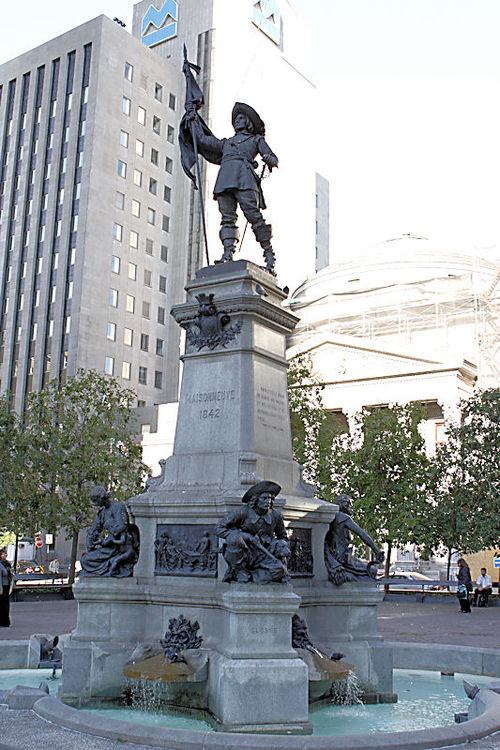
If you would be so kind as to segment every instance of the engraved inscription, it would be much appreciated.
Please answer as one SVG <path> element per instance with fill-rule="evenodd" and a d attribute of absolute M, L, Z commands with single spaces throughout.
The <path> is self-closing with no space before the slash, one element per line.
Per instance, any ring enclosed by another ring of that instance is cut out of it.
<path fill-rule="evenodd" d="M 258 421 L 265 427 L 276 432 L 284 433 L 286 428 L 287 410 L 287 402 L 285 394 L 279 391 L 262 386 L 256 390 L 256 413 Z"/>
<path fill-rule="evenodd" d="M 275 633 L 279 632 L 279 628 L 275 626 L 266 626 L 260 625 L 262 626 L 254 626 L 250 628 L 250 632 L 256 634 L 260 634 Z"/>
<path fill-rule="evenodd" d="M 227 410 L 239 400 L 236 389 L 224 389 L 226 390 L 207 391 L 188 393 L 183 397 L 184 403 L 192 405 L 199 405 L 198 420 L 216 420 L 223 416 Z"/>
<path fill-rule="evenodd" d="M 289 528 L 289 541 L 291 552 L 288 564 L 289 571 L 292 577 L 305 576 L 313 576 L 312 536 L 311 529 L 307 528 Z"/>

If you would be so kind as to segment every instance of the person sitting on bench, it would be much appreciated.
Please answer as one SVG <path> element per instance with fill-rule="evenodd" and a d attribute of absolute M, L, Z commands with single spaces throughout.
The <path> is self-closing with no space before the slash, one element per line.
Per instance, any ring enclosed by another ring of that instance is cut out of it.
<path fill-rule="evenodd" d="M 473 606 L 488 606 L 488 597 L 492 592 L 492 579 L 487 573 L 486 568 L 481 568 L 481 574 L 477 581 L 477 585 L 474 591 L 473 602 Z M 477 601 L 479 596 L 479 602 Z"/>

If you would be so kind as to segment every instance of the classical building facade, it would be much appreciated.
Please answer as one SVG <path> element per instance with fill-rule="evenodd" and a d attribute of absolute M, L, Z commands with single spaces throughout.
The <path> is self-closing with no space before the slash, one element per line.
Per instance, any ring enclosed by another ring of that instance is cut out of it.
<path fill-rule="evenodd" d="M 344 414 L 348 423 L 363 406 L 385 405 L 396 402 L 422 401 L 428 408 L 427 441 L 430 450 L 443 438 L 443 424 L 447 416 L 453 414 L 460 399 L 470 394 L 475 386 L 486 387 L 500 384 L 499 273 L 499 258 L 487 258 L 475 253 L 451 251 L 435 246 L 427 239 L 407 235 L 372 248 L 369 254 L 325 269 L 299 287 L 289 300 L 289 307 L 301 320 L 290 338 L 288 354 L 309 353 L 316 374 L 326 384 L 323 393 L 325 408 Z"/>

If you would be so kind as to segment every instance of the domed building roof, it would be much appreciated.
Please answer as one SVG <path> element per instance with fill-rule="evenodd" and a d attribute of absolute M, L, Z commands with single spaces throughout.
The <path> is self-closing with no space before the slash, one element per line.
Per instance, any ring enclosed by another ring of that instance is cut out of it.
<path fill-rule="evenodd" d="M 389 291 L 391 287 L 406 287 L 458 279 L 473 274 L 477 279 L 481 291 L 488 286 L 497 271 L 499 259 L 488 259 L 479 255 L 477 251 L 456 251 L 437 246 L 425 237 L 407 234 L 386 241 L 367 249 L 363 254 L 339 263 L 325 268 L 312 278 L 307 280 L 296 289 L 289 301 L 292 310 L 296 310 L 329 297 L 340 297 Z"/>

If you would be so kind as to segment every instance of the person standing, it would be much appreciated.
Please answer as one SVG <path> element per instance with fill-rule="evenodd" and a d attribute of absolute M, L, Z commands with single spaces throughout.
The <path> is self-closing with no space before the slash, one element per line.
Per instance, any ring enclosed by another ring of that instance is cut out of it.
<path fill-rule="evenodd" d="M 0 627 L 10 627 L 10 618 L 9 614 L 10 606 L 10 598 L 11 584 L 14 576 L 13 575 L 10 563 L 7 560 L 7 552 L 5 548 L 0 550 L 0 582 L 1 586 L 0 601 Z"/>
<path fill-rule="evenodd" d="M 472 581 L 469 567 L 463 558 L 459 558 L 457 562 L 458 568 L 458 573 L 457 577 L 458 583 L 457 595 L 460 605 L 460 612 L 467 613 L 471 613 L 471 607 L 470 596 L 472 589 Z"/>
<path fill-rule="evenodd" d="M 481 574 L 478 578 L 476 587 L 474 591 L 473 602 L 473 606 L 477 606 L 478 597 L 481 596 L 479 606 L 483 606 L 488 607 L 488 598 L 492 591 L 492 579 L 487 573 L 487 568 L 481 568 Z M 481 599 L 484 604 L 481 605 Z"/>

